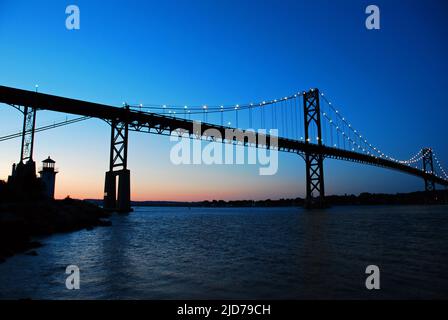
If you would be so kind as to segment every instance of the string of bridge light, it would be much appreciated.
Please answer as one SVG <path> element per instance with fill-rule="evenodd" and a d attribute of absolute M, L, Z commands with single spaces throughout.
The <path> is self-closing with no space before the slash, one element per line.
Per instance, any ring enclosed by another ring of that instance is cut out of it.
<path fill-rule="evenodd" d="M 239 111 L 243 110 L 263 107 L 276 104 L 280 102 L 288 101 L 299 97 L 303 95 L 302 91 L 292 95 L 277 99 L 269 100 L 265 100 L 261 102 L 255 103 L 251 103 L 231 105 L 214 105 L 190 106 L 186 105 L 182 106 L 177 105 L 157 104 L 136 104 L 128 105 L 127 103 L 123 103 L 123 105 L 134 109 L 143 110 L 152 110 L 163 111 L 163 114 L 167 114 L 166 113 L 174 115 L 187 113 L 192 114 L 214 113 L 229 112 Z"/>
<path fill-rule="evenodd" d="M 421 151 L 422 152 L 422 148 L 418 153 L 411 158 L 411 159 L 404 161 L 392 160 L 396 162 L 410 166 L 412 165 L 410 164 L 420 163 L 421 160 L 429 154 L 432 150 L 427 150 L 424 154 L 420 155 Z M 444 179 L 441 175 L 437 175 L 436 172 L 426 171 L 425 172 L 428 174 L 432 174 L 442 179 L 448 180 L 448 176 L 446 172 L 435 155 L 433 152 L 433 154 L 434 158 L 437 164 L 444 176 Z M 341 130 L 340 130 L 339 126 L 336 126 L 337 131 L 342 133 L 343 137 L 344 137 L 351 143 L 366 152 L 365 148 L 363 148 L 354 140 L 349 137 Z M 323 112 L 323 116 L 330 121 L 330 123 L 334 126 L 334 122 L 329 118 L 327 113 Z M 418 167 L 419 166 L 415 166 L 416 169 L 420 169 Z M 355 148 L 352 148 L 353 152 Z M 368 150 L 366 154 L 369 154 Z M 419 170 L 425 171 L 423 170 L 425 169 L 421 169 Z"/>
<path fill-rule="evenodd" d="M 421 155 L 421 154 L 423 150 L 424 149 L 420 149 L 419 152 L 408 160 L 406 161 L 402 161 L 402 163 L 407 164 L 412 164 L 418 162 L 418 161 L 423 159 L 424 156 L 426 156 L 426 153 L 425 155 Z"/>
<path fill-rule="evenodd" d="M 408 164 L 408 165 L 420 162 L 420 161 L 428 155 L 431 151 L 432 150 L 427 150 L 425 153 L 420 155 L 421 152 L 422 154 L 423 149 L 421 149 L 418 154 L 417 154 L 408 160 L 404 161 L 399 161 L 399 163 L 404 164 Z"/>
<path fill-rule="evenodd" d="M 418 156 L 417 158 L 418 154 L 412 158 L 414 158 L 415 159 L 411 162 L 414 163 L 421 163 L 420 161 L 424 159 L 429 153 L 432 153 L 433 157 L 434 158 L 435 158 L 435 154 L 433 150 L 431 149 L 427 149 L 426 152 L 419 157 Z M 419 168 L 416 164 L 414 167 L 428 174 L 434 175 L 442 179 L 444 178 L 442 176 L 437 174 L 435 170 L 433 168 L 433 171 L 427 170 L 423 169 L 425 168 Z M 437 163 L 443 174 L 445 172 L 443 168 L 436 158 L 437 162 Z M 420 153 L 424 150 L 422 149 L 418 152 Z"/>
<path fill-rule="evenodd" d="M 336 129 L 337 133 L 342 135 L 343 139 L 346 139 L 349 143 L 349 145 L 352 144 L 352 151 L 355 151 L 355 146 L 367 154 L 377 157 L 375 154 L 379 154 L 379 157 L 384 157 L 389 159 L 394 160 L 394 159 L 386 155 L 379 149 L 374 146 L 368 142 L 368 140 L 359 133 L 358 130 L 354 129 L 350 123 L 343 117 L 337 109 L 333 107 L 332 103 L 326 99 L 325 95 L 322 92 L 321 95 L 327 103 L 339 118 L 358 138 L 361 143 L 357 143 L 356 139 L 352 139 L 349 134 L 344 131 L 339 124 L 331 118 L 328 113 L 321 111 L 322 115 L 329 121 L 330 125 Z M 332 146 L 337 147 L 337 143 Z M 369 148 L 374 152 L 371 152 L 368 150 Z M 338 136 L 338 145 L 339 143 L 339 134 Z M 362 143 L 366 145 L 364 147 Z"/>
<path fill-rule="evenodd" d="M 354 140 L 349 137 L 339 126 L 335 124 L 335 122 L 327 115 L 329 114 L 325 112 L 321 112 L 324 117 L 328 120 L 331 126 L 334 126 L 338 134 L 338 142 L 339 144 L 339 133 L 341 133 L 343 138 L 345 138 L 348 142 L 352 144 L 352 151 L 355 151 L 354 145 L 355 146 L 359 149 L 362 149 L 362 151 L 368 154 L 370 154 L 370 152 L 368 151 L 359 144 Z M 337 144 L 333 144 L 334 148 L 335 146 L 336 148 Z M 324 139 L 322 139 L 322 142 L 324 142 Z"/>
<path fill-rule="evenodd" d="M 327 98 L 323 92 L 321 95 L 325 101 L 335 113 L 343 123 L 348 126 L 348 127 L 356 136 L 373 150 L 377 154 L 382 158 L 385 158 L 392 161 L 402 164 L 407 164 L 409 165 L 417 162 L 418 161 L 422 160 L 425 155 L 422 155 L 419 159 L 414 159 L 421 153 L 420 149 L 419 153 L 408 160 L 399 160 L 392 157 L 383 153 L 380 149 L 375 147 L 355 129 L 352 126 L 340 113 Z M 324 112 L 323 115 L 329 120 L 331 125 L 335 126 L 337 130 L 341 132 L 344 137 L 347 137 L 348 141 L 358 146 L 358 149 L 361 149 L 368 154 L 371 153 L 367 151 L 354 140 L 347 136 L 345 132 L 339 129 L 339 126 L 336 126 L 331 118 L 328 117 L 327 113 Z M 351 149 L 354 151 L 354 148 Z"/>
<path fill-rule="evenodd" d="M 354 129 L 352 125 L 347 121 L 345 117 L 343 117 L 339 111 L 333 106 L 332 102 L 328 100 L 324 93 L 321 93 L 321 95 L 324 100 L 339 118 L 359 139 L 361 141 L 367 145 L 371 150 L 373 150 L 372 154 L 377 154 L 382 157 L 398 162 L 399 161 L 385 154 L 378 148 L 374 146 L 364 137 L 360 134 L 358 130 Z M 334 120 L 328 117 L 327 113 L 324 115 L 336 129 L 342 133 L 344 137 L 348 137 L 350 142 L 352 139 L 336 125 Z M 364 148 L 364 151 L 370 154 L 370 152 L 366 151 L 366 148 Z M 356 141 L 353 140 L 357 145 Z"/>
<path fill-rule="evenodd" d="M 442 166 L 435 153 L 436 152 L 433 152 L 433 156 L 444 177 L 445 180 L 448 180 L 448 175 Z"/>
<path fill-rule="evenodd" d="M 260 108 L 295 99 L 303 96 L 306 92 L 298 92 L 298 93 L 282 98 L 264 101 L 258 103 L 254 103 L 230 105 L 210 106 L 206 105 L 200 106 L 185 106 L 150 104 L 128 105 L 124 102 L 123 105 L 140 110 L 147 109 L 160 111 L 162 109 L 165 116 L 168 110 L 168 115 L 174 117 L 182 114 L 186 117 L 188 115 L 202 114 L 205 118 L 207 114 L 213 113 L 236 112 L 236 120 L 238 123 L 238 111 L 245 110 L 252 112 L 252 108 Z M 341 121 L 355 134 L 359 141 L 366 145 L 364 147 L 354 139 L 347 133 L 330 117 L 328 113 L 320 111 L 322 114 L 343 138 L 352 145 L 352 151 L 355 151 L 355 147 L 369 155 L 375 156 L 375 153 L 380 157 L 402 164 L 410 165 L 419 162 L 427 155 L 428 151 L 423 155 L 421 150 L 408 160 L 399 160 L 387 155 L 373 145 L 355 129 L 352 126 L 341 114 L 326 97 L 324 93 L 320 93 L 324 100 L 330 107 Z M 445 176 L 448 180 L 448 176 L 438 160 L 436 159 L 438 165 Z M 322 139 L 321 137 L 316 137 L 317 140 Z M 249 119 L 252 121 L 252 114 Z M 369 152 L 369 148 L 374 152 Z M 339 143 L 339 135 L 338 137 L 338 145 Z"/>
<path fill-rule="evenodd" d="M 420 149 L 419 152 L 408 160 L 398 160 L 384 154 L 378 149 L 369 144 L 370 147 L 374 149 L 381 154 L 381 156 L 385 157 L 393 161 L 401 164 L 405 164 L 410 166 L 413 164 L 418 163 L 431 152 L 433 152 L 434 160 L 435 158 L 437 164 L 444 176 L 446 180 L 448 180 L 448 176 L 446 172 L 432 150 L 427 150 L 423 155 L 423 149 Z M 335 127 L 338 132 L 342 133 L 342 136 L 346 138 L 350 142 L 354 145 L 366 152 L 365 148 L 362 148 L 356 141 L 352 139 L 343 132 L 339 127 L 335 125 L 333 120 L 329 117 L 327 113 L 321 111 L 322 115 L 329 121 L 331 125 Z M 354 133 L 362 140 L 362 136 L 354 129 L 352 127 L 344 118 L 340 119 L 350 128 L 351 128 Z M 321 94 L 329 105 L 331 106 L 331 102 L 325 98 L 324 94 Z M 331 108 L 338 114 L 340 118 L 342 117 L 338 111 L 333 107 Z M 443 176 L 437 175 L 433 172 L 426 172 L 432 174 L 434 174 L 440 178 Z M 368 142 L 365 138 L 364 141 L 367 145 Z M 418 170 L 418 165 L 414 167 Z M 368 150 L 366 154 L 369 154 Z M 354 151 L 354 148 L 351 149 Z"/>
<path fill-rule="evenodd" d="M 409 165 L 419 162 L 430 152 L 429 150 L 425 152 L 426 153 L 421 155 L 422 149 L 415 155 L 408 160 L 398 160 L 393 158 L 389 156 L 384 156 L 379 149 L 377 149 L 369 144 L 370 147 L 374 149 L 378 152 L 383 156 L 397 163 Z M 323 116 L 329 121 L 331 125 L 335 126 L 335 129 L 342 134 L 345 139 L 354 146 L 366 153 L 370 155 L 369 151 L 353 139 L 340 129 L 340 127 L 335 125 L 333 120 L 329 117 L 327 113 L 323 112 Z M 345 122 L 351 129 L 352 127 L 346 120 Z M 364 143 L 368 144 L 368 140 L 364 139 Z M 358 134 L 357 136 L 362 140 L 362 136 Z M 356 130 L 352 129 L 352 130 L 356 135 Z M 351 147 L 352 151 L 355 151 L 355 148 Z"/>

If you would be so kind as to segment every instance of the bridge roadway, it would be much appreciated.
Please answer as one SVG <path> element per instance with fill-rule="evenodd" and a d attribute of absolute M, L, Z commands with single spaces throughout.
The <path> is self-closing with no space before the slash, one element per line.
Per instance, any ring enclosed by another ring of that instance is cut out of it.
<path fill-rule="evenodd" d="M 260 133 L 255 133 L 256 144 L 250 143 L 246 137 L 240 141 L 235 137 L 230 141 L 212 136 L 207 136 L 207 129 L 214 129 L 220 132 L 220 137 L 226 137 L 226 129 L 233 129 L 240 133 L 250 135 L 249 131 L 232 128 L 206 123 L 201 123 L 201 132 L 194 132 L 194 121 L 159 114 L 143 112 L 101 104 L 29 91 L 4 86 L 0 86 L 0 103 L 16 106 L 26 106 L 40 110 L 46 110 L 101 119 L 109 122 L 115 120 L 128 123 L 130 130 L 165 135 L 169 135 L 174 131 L 180 129 L 188 133 L 190 138 L 205 138 L 225 143 L 228 142 L 243 144 L 250 147 L 269 148 L 271 141 L 279 140 L 275 149 L 281 151 L 295 153 L 302 155 L 306 153 L 321 154 L 326 158 L 331 158 L 392 169 L 432 181 L 443 186 L 448 186 L 448 181 L 433 174 L 426 173 L 421 170 L 390 160 L 356 152 L 301 141 L 278 137 L 273 137 Z"/>

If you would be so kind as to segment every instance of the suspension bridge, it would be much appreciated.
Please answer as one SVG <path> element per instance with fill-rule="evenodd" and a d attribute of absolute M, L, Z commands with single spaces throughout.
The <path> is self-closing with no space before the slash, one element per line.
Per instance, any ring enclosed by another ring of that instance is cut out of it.
<path fill-rule="evenodd" d="M 0 86 L 0 103 L 17 108 L 23 115 L 23 131 L 0 138 L 0 142 L 21 137 L 21 152 L 17 170 L 28 171 L 35 175 L 35 167 L 33 156 L 35 133 L 63 126 L 93 118 L 101 119 L 110 124 L 111 129 L 109 171 L 105 173 L 104 208 L 111 210 L 126 212 L 131 210 L 130 173 L 127 160 L 129 131 L 141 132 L 162 135 L 177 135 L 182 138 L 199 139 L 217 143 L 226 143 L 298 154 L 304 159 L 306 167 L 306 207 L 324 207 L 325 201 L 324 160 L 330 158 L 391 169 L 406 173 L 423 179 L 427 193 L 434 192 L 437 184 L 448 188 L 448 176 L 432 148 L 427 147 L 420 149 L 417 153 L 407 160 L 396 159 L 368 141 L 366 137 L 350 123 L 325 95 L 316 88 L 277 99 L 251 103 L 233 105 L 171 106 L 146 103 L 124 104 L 119 107 L 84 101 L 2 86 Z M 54 111 L 78 116 L 78 118 L 68 120 L 36 128 L 36 114 L 38 110 Z M 233 130 L 234 135 L 229 139 L 226 135 L 227 130 Z M 201 131 L 195 130 L 197 121 L 201 121 Z"/>

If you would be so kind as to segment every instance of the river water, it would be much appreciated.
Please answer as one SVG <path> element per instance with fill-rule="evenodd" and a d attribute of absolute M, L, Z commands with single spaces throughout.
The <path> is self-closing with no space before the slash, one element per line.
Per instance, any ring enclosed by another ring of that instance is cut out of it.
<path fill-rule="evenodd" d="M 111 220 L 114 226 L 56 235 L 39 240 L 45 245 L 37 250 L 39 256 L 17 255 L 0 264 L 0 299 L 251 299 L 402 299 L 406 298 L 427 299 L 448 298 L 448 206 L 407 206 L 385 207 L 336 207 L 320 211 L 307 211 L 297 208 L 136 208 L 131 215 L 114 215 Z M 380 290 L 367 290 L 365 285 L 367 265 L 377 265 L 380 270 Z M 80 269 L 80 290 L 68 290 L 65 285 L 67 265 L 77 265 Z"/>

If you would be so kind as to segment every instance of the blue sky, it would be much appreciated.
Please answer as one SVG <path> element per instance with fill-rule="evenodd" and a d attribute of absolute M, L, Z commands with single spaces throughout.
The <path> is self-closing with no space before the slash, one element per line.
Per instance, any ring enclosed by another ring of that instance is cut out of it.
<path fill-rule="evenodd" d="M 183 105 L 234 104 L 280 97 L 312 87 L 319 87 L 366 137 L 385 152 L 401 159 L 409 158 L 424 146 L 433 147 L 442 163 L 448 163 L 448 151 L 445 132 L 447 115 L 445 92 L 448 78 L 447 48 L 448 29 L 444 15 L 448 6 L 444 1 L 230 1 L 61 1 L 32 2 L 0 0 L 0 84 L 32 90 L 37 82 L 41 92 L 106 103 L 119 106 L 123 101 Z M 133 198 L 157 200 L 275 198 L 304 195 L 304 163 L 297 155 L 281 154 L 278 174 L 272 177 L 260 177 L 255 166 L 173 166 L 169 160 L 170 143 L 167 137 L 131 134 L 129 165 L 132 172 Z M 39 134 L 36 141 L 36 160 L 52 155 L 59 168 L 57 196 L 102 197 L 104 173 L 108 168 L 109 128 L 98 119 Z M 393 192 L 421 190 L 424 183 L 416 178 L 387 170 L 326 160 L 326 183 L 328 193 Z M 6 178 L 11 164 L 19 158 L 19 139 L 0 144 L 0 178 Z M 2 105 L 0 109 L 0 136 L 20 131 L 21 121 L 18 112 Z M 68 4 L 77 4 L 81 11 L 81 30 L 71 32 L 65 28 L 65 9 Z M 381 30 L 370 31 L 365 28 L 365 8 L 370 4 L 377 4 L 381 11 Z M 37 124 L 46 124 L 66 117 L 58 113 L 39 112 Z"/>

